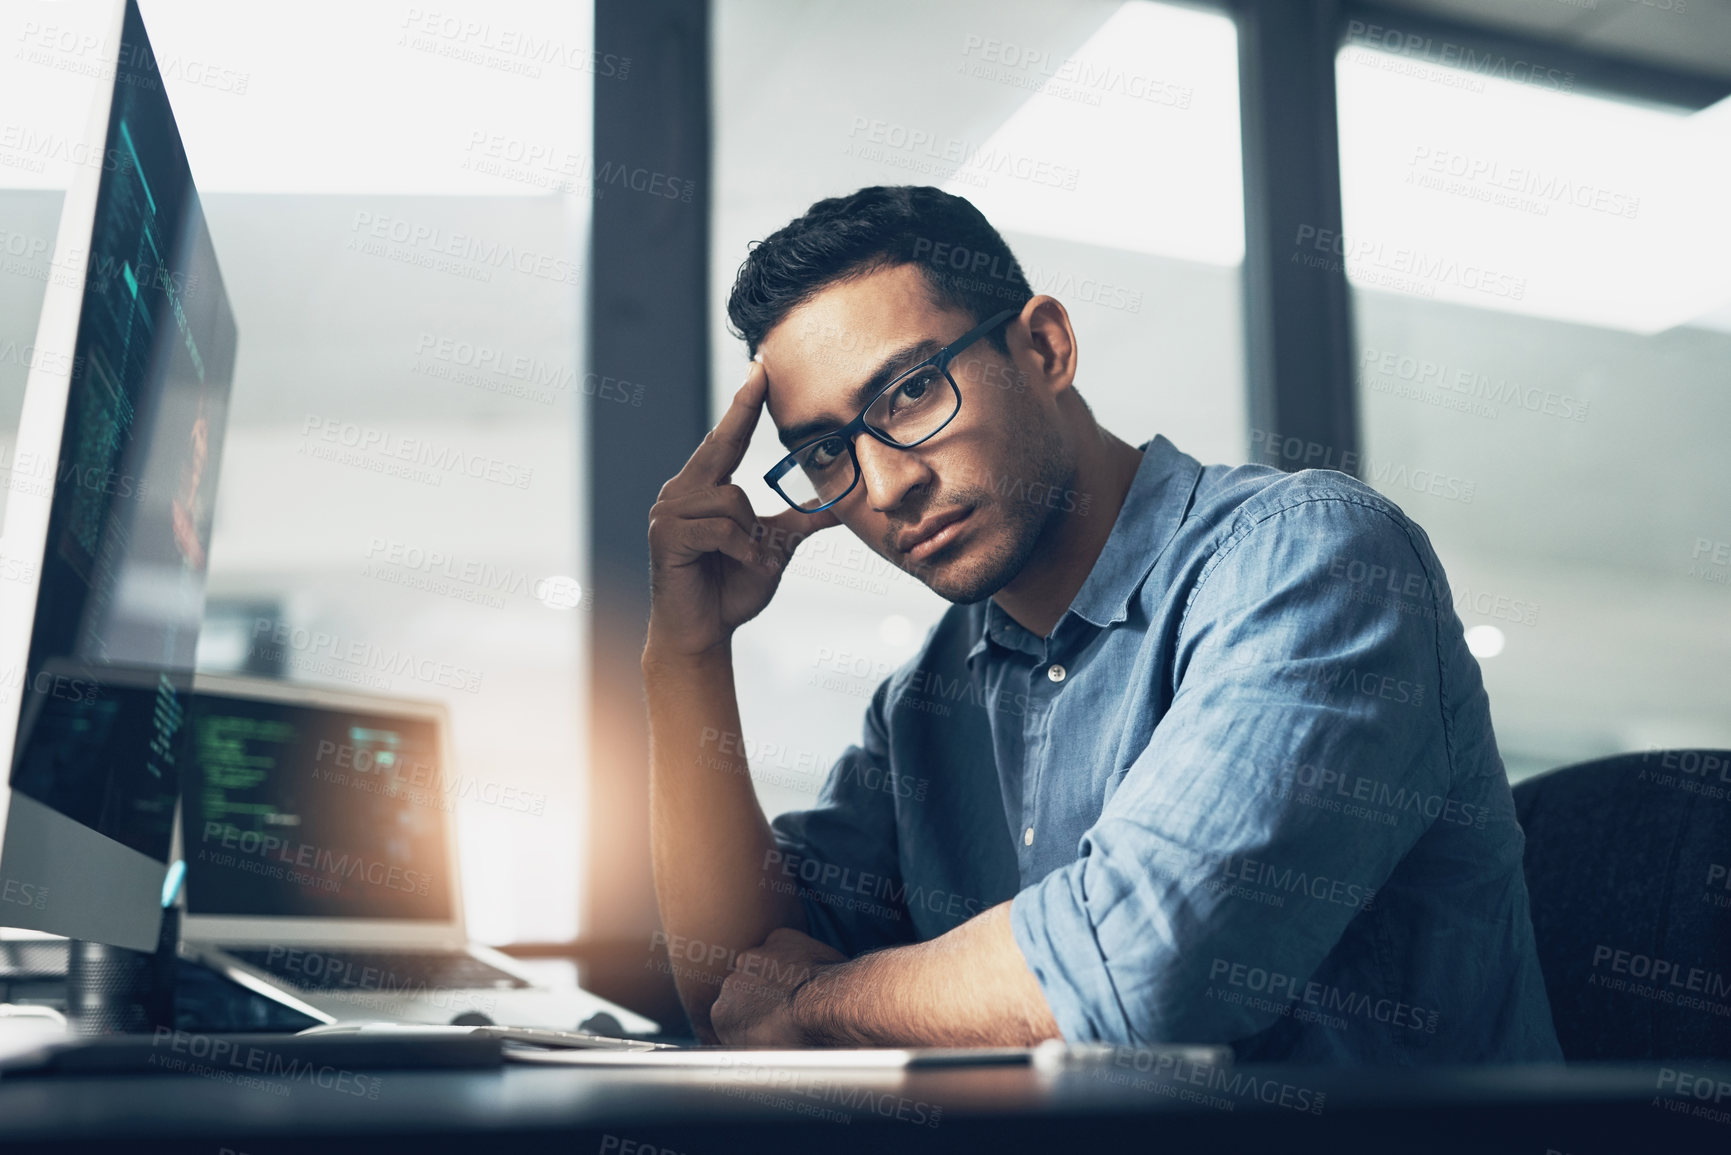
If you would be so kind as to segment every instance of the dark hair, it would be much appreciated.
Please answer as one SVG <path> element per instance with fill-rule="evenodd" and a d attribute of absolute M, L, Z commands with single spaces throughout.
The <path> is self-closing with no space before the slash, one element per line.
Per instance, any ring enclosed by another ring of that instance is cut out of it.
<path fill-rule="evenodd" d="M 1017 260 L 1001 236 L 970 201 L 930 186 L 871 186 L 848 195 L 817 201 L 800 217 L 750 247 L 728 299 L 730 330 L 745 342 L 754 357 L 764 336 L 790 312 L 834 283 L 894 266 L 916 264 L 925 275 L 935 305 L 967 311 L 977 323 L 1010 306 L 1020 307 L 1034 295 Z M 1001 352 L 1009 352 L 1001 326 L 988 337 Z"/>

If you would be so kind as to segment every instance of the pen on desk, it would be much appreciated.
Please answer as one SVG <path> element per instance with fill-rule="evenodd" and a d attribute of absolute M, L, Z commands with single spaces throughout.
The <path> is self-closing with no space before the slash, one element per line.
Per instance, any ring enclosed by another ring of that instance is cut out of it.
<path fill-rule="evenodd" d="M 1232 1049 L 1226 1046 L 1190 1045 L 1135 1046 L 1095 1042 L 1070 1043 L 1060 1039 L 1046 1039 L 1034 1047 L 1032 1058 L 1033 1066 L 1042 1073 L 1054 1074 L 1062 1071 L 1116 1066 L 1145 1073 L 1168 1072 L 1185 1063 L 1195 1066 L 1227 1066 L 1232 1062 Z"/>

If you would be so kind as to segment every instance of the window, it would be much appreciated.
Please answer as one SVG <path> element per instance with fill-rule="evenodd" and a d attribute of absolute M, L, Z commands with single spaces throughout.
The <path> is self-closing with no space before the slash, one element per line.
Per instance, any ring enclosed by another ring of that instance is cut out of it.
<path fill-rule="evenodd" d="M 1216 13 L 1152 2 L 1045 3 L 1012 9 L 994 3 L 784 4 L 755 0 L 714 6 L 715 169 L 712 289 L 718 316 L 749 244 L 787 223 L 817 200 L 876 184 L 933 184 L 970 199 L 1003 233 L 1037 293 L 1055 295 L 1069 311 L 1081 342 L 1078 387 L 1103 425 L 1135 445 L 1161 432 L 1202 461 L 1242 460 L 1246 451 L 1241 269 L 1244 249 L 1235 32 L 1230 20 Z M 768 610 L 735 636 L 742 724 L 760 800 L 770 815 L 809 804 L 841 749 L 859 740 L 863 713 L 877 684 L 912 655 L 947 604 L 839 527 L 802 546 Z M 757 478 L 785 452 L 764 420 L 738 475 L 762 512 L 780 502 Z M 720 324 L 715 328 L 713 406 L 724 407 L 745 371 L 743 348 Z"/>
<path fill-rule="evenodd" d="M 586 3 L 447 3 L 435 9 L 311 2 L 269 21 L 243 5 L 143 0 L 241 332 L 230 428 L 219 490 L 201 670 L 248 670 L 337 687 L 446 701 L 452 711 L 454 755 L 445 802 L 458 823 L 470 933 L 486 942 L 571 939 L 576 933 L 588 604 L 572 575 L 582 574 L 581 401 L 590 392 L 580 350 L 589 203 L 592 16 Z"/>
<path fill-rule="evenodd" d="M 1731 411 L 1725 373 L 1731 361 L 1731 241 L 1720 202 L 1731 161 L 1731 102 L 1697 111 L 1580 92 L 1564 66 L 1475 52 L 1420 37 L 1346 44 L 1337 59 L 1344 210 L 1344 234 L 1319 256 L 1344 261 L 1354 294 L 1365 477 L 1427 528 L 1453 583 L 1457 609 L 1484 670 L 1500 746 L 1512 777 L 1587 758 L 1644 748 L 1731 745 L 1723 677 L 1731 651 L 1731 461 L 1723 449 Z"/>

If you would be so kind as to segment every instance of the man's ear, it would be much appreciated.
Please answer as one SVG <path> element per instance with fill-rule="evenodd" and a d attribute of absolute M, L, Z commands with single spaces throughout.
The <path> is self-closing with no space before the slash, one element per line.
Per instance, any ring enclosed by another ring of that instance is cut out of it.
<path fill-rule="evenodd" d="M 1032 369 L 1030 376 L 1033 383 L 1054 396 L 1073 386 L 1077 367 L 1077 345 L 1075 333 L 1066 309 L 1055 297 L 1042 294 L 1033 297 L 1025 304 L 1019 317 L 1008 327 L 1007 334 L 1012 360 L 1020 366 Z"/>

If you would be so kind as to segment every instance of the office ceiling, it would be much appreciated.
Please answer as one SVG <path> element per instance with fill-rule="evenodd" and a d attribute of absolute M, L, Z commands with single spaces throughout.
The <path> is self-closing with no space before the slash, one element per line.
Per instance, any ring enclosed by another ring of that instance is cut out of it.
<path fill-rule="evenodd" d="M 1376 0 L 1380 7 L 1406 10 L 1563 44 L 1604 55 L 1731 81 L 1731 0 Z"/>

